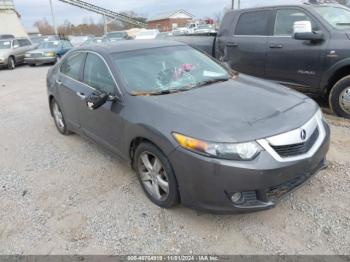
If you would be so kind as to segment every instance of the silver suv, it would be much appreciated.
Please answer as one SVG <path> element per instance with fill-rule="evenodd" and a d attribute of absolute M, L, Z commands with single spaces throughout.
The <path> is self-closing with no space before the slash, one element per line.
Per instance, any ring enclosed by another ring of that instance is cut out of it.
<path fill-rule="evenodd" d="M 14 39 L 6 39 L 0 40 L 0 67 L 6 67 L 9 69 L 14 69 L 18 63 L 19 64 L 24 63 L 25 52 L 35 49 L 35 47 L 29 39 L 25 38 L 16 38 Z"/>

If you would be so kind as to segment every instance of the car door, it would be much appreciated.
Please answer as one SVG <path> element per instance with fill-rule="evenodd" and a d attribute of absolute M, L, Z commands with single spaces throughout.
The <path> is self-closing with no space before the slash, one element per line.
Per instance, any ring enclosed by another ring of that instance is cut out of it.
<path fill-rule="evenodd" d="M 59 100 L 61 109 L 65 117 L 66 122 L 75 128 L 80 128 L 78 109 L 77 105 L 81 102 L 81 97 L 78 96 L 84 87 L 84 85 L 82 82 L 82 72 L 86 54 L 85 52 L 74 52 L 62 62 L 56 83 L 58 87 Z"/>
<path fill-rule="evenodd" d="M 25 51 L 27 52 L 35 49 L 35 45 L 29 40 L 27 39 L 25 40 L 26 46 L 26 50 Z"/>
<path fill-rule="evenodd" d="M 71 44 L 67 41 L 63 41 L 62 44 L 62 54 L 61 54 L 62 56 L 66 54 L 71 48 Z"/>
<path fill-rule="evenodd" d="M 121 102 L 108 101 L 101 107 L 95 110 L 89 109 L 84 99 L 81 99 L 80 103 L 78 104 L 79 118 L 82 129 L 87 136 L 109 148 L 117 153 L 121 152 L 120 148 L 121 144 L 121 138 L 123 123 L 120 113 L 123 108 L 123 106 Z M 83 81 L 85 85 L 80 93 L 82 97 L 87 97 L 94 92 L 103 92 L 110 95 L 120 95 L 117 86 L 116 82 L 107 63 L 103 57 L 96 53 L 89 52 L 86 59 L 83 75 Z"/>
<path fill-rule="evenodd" d="M 264 9 L 263 10 L 242 12 L 239 17 L 232 37 L 226 44 L 226 59 L 231 67 L 236 71 L 259 77 L 265 77 L 265 69 L 267 45 L 267 41 L 269 32 L 269 27 L 272 10 Z"/>
<path fill-rule="evenodd" d="M 327 40 L 316 43 L 309 41 L 304 41 L 293 39 L 293 30 L 294 22 L 299 21 L 311 21 L 312 25 L 314 31 L 320 31 L 325 32 L 321 24 L 303 9 L 294 7 L 290 8 L 279 8 L 275 10 L 275 14 L 273 34 L 268 40 L 268 47 L 266 70 L 266 78 L 277 81 L 288 86 L 305 91 L 312 90 L 318 86 L 322 73 L 322 62 L 321 58 L 326 50 Z"/>
<path fill-rule="evenodd" d="M 23 61 L 24 57 L 21 56 L 22 51 L 20 50 L 22 50 L 18 40 L 16 39 L 14 40 L 13 40 L 12 44 L 12 48 L 13 52 L 11 53 L 15 56 L 16 64 L 22 63 L 21 62 Z"/>

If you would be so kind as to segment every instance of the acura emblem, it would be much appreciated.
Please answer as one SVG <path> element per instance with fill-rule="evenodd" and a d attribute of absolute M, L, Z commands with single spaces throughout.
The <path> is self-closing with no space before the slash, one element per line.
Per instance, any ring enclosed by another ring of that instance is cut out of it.
<path fill-rule="evenodd" d="M 302 140 L 306 140 L 307 135 L 306 130 L 302 129 L 304 130 L 301 130 L 300 136 Z"/>

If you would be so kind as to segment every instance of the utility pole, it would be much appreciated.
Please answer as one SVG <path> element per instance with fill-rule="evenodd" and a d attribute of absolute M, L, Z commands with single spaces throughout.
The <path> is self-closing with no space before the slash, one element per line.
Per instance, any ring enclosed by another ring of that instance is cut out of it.
<path fill-rule="evenodd" d="M 103 15 L 104 23 L 104 35 L 107 35 L 108 31 L 108 26 L 107 19 L 105 15 Z"/>
<path fill-rule="evenodd" d="M 231 10 L 232 9 L 233 11 L 234 7 L 234 4 L 235 0 L 232 0 Z"/>
<path fill-rule="evenodd" d="M 52 19 L 54 30 L 55 35 L 58 35 L 58 32 L 56 22 L 54 10 L 52 0 L 49 0 L 50 4 L 51 14 L 52 15 Z"/>

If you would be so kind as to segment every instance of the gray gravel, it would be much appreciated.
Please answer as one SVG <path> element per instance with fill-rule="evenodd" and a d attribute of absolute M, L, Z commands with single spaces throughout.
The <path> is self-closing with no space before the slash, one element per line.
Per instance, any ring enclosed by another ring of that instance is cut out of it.
<path fill-rule="evenodd" d="M 269 211 L 245 215 L 220 216 L 200 213 L 180 206 L 172 210 L 162 210 L 150 203 L 143 194 L 135 175 L 126 164 L 100 147 L 77 136 L 64 137 L 58 134 L 48 111 L 45 82 L 47 67 L 30 68 L 23 66 L 13 71 L 0 70 L 0 117 L 1 121 L 0 144 L 0 254 L 165 254 L 197 254 L 201 253 L 226 254 L 350 254 L 350 121 L 328 116 L 332 131 L 332 146 L 329 154 L 330 168 L 316 176 L 302 188 L 282 201 L 278 207 Z"/>

